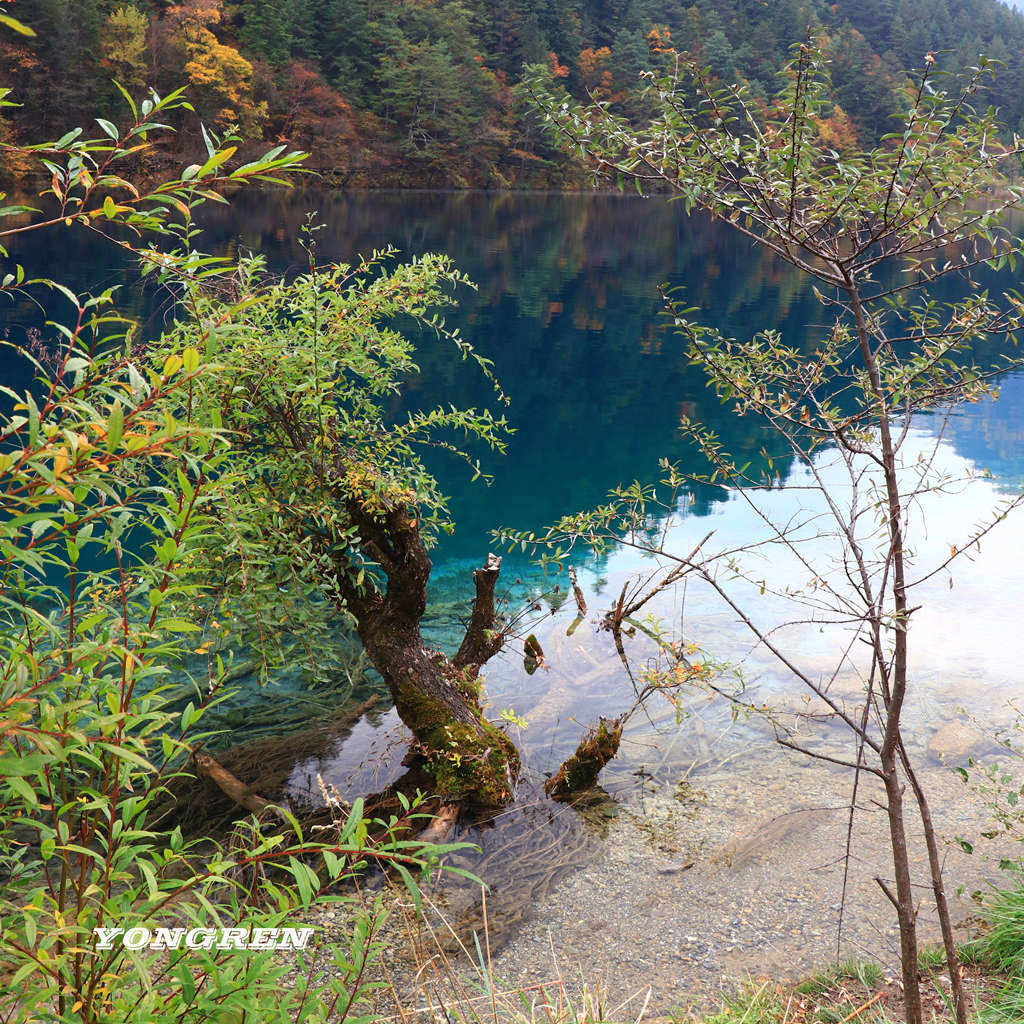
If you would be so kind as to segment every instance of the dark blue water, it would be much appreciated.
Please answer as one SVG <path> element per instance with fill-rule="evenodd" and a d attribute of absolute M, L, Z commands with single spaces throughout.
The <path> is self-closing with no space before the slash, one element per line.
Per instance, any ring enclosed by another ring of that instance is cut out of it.
<path fill-rule="evenodd" d="M 733 436 L 741 425 L 724 414 L 661 317 L 660 283 L 685 286 L 687 295 L 730 333 L 748 333 L 771 323 L 795 331 L 816 313 L 812 295 L 798 276 L 751 251 L 748 243 L 663 200 L 613 196 L 497 195 L 454 193 L 340 193 L 284 192 L 238 194 L 229 208 L 207 208 L 202 246 L 222 254 L 247 249 L 265 253 L 274 272 L 301 268 L 306 258 L 298 246 L 299 228 L 307 212 L 316 211 L 326 228 L 319 236 L 322 258 L 347 262 L 390 243 L 407 255 L 447 252 L 479 288 L 462 290 L 453 319 L 479 351 L 490 359 L 511 401 L 508 415 L 515 429 L 507 456 L 484 459 L 493 485 L 471 484 L 462 466 L 443 459 L 432 465 L 450 498 L 458 529 L 437 553 L 438 568 L 450 560 L 477 559 L 487 552 L 489 531 L 500 524 L 535 529 L 568 511 L 593 505 L 617 482 L 655 476 L 658 457 L 685 455 L 675 429 L 681 412 L 699 415 Z M 143 289 L 121 252 L 83 228 L 54 235 L 25 236 L 11 258 L 80 290 L 123 285 L 120 307 L 140 320 L 146 333 L 158 332 L 167 307 L 157 289 Z M 423 373 L 406 384 L 406 404 L 494 405 L 491 387 L 447 346 L 425 337 L 418 358 Z M 38 327 L 38 312 L 28 304 L 3 312 L 2 333 L 16 342 Z M 738 446 L 756 452 L 767 438 L 750 422 Z M 27 383 L 26 370 L 8 359 L 3 376 L 17 387 Z"/>
<path fill-rule="evenodd" d="M 791 344 L 812 345 L 823 314 L 805 278 L 756 250 L 741 236 L 660 198 L 608 195 L 283 191 L 238 193 L 229 207 L 208 206 L 200 246 L 217 253 L 263 252 L 276 273 L 305 267 L 299 228 L 310 211 L 326 226 L 318 235 L 321 259 L 349 262 L 389 244 L 404 256 L 445 251 L 478 287 L 462 290 L 448 318 L 490 360 L 512 404 L 505 412 L 515 429 L 505 456 L 483 456 L 493 484 L 472 483 L 463 464 L 440 456 L 431 466 L 449 499 L 457 530 L 435 550 L 434 598 L 436 607 L 471 596 L 470 570 L 494 546 L 489 532 L 500 526 L 538 531 L 561 515 L 595 505 L 619 482 L 657 479 L 659 458 L 693 459 L 677 432 L 680 414 L 701 420 L 717 431 L 742 464 L 775 442 L 755 419 L 738 419 L 719 403 L 662 317 L 659 285 L 681 287 L 689 304 L 701 307 L 704 317 L 735 337 L 777 327 Z M 156 334 L 169 314 L 166 296 L 140 279 L 121 251 L 83 228 L 16 238 L 11 259 L 83 292 L 121 284 L 120 309 L 138 319 L 145 334 Z M 1001 403 L 979 405 L 955 417 L 948 434 L 958 450 L 1009 479 L 1024 477 L 1024 382 L 1008 380 Z M 446 343 L 424 336 L 417 356 L 422 373 L 406 382 L 404 406 L 496 405 L 490 385 Z M 38 308 L 27 302 L 0 309 L 0 334 L 20 345 L 42 329 Z M 504 579 L 533 586 L 538 574 L 523 557 L 507 554 Z M 27 367 L 10 354 L 1 355 L 4 383 L 18 387 L 28 384 Z M 694 512 L 707 513 L 723 494 L 709 490 L 695 496 Z M 457 612 L 440 614 L 440 627 L 457 622 Z"/>

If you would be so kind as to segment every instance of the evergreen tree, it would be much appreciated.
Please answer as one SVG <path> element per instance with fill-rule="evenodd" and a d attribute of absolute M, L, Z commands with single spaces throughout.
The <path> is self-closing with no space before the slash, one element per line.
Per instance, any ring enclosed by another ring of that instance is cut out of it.
<path fill-rule="evenodd" d="M 247 51 L 276 66 L 283 64 L 290 57 L 291 43 L 289 32 L 289 19 L 283 5 L 274 0 L 238 0 L 235 4 L 235 22 L 238 27 L 238 40 Z"/>
<path fill-rule="evenodd" d="M 569 165 L 522 122 L 516 90 L 525 64 L 548 64 L 577 98 L 596 85 L 627 118 L 642 116 L 640 72 L 661 65 L 673 49 L 710 65 L 720 80 L 744 82 L 757 103 L 776 91 L 775 71 L 792 43 L 812 28 L 822 31 L 833 62 L 835 100 L 864 144 L 886 132 L 902 103 L 902 68 L 920 67 L 931 50 L 943 68 L 972 66 L 983 52 L 1006 64 L 990 94 L 1007 125 L 1024 124 L 1024 16 L 996 0 L 858 0 L 857 4 L 812 0 L 634 0 L 296 0 L 16 0 L 18 17 L 38 31 L 32 40 L 5 41 L 0 85 L 15 88 L 21 107 L 9 115 L 15 137 L 91 123 L 85 107 L 120 102 L 110 80 L 122 79 L 137 90 L 149 84 L 165 92 L 190 82 L 204 115 L 222 121 L 237 107 L 249 130 L 279 130 L 300 120 L 309 134 L 329 110 L 345 110 L 346 133 L 356 131 L 361 152 L 377 151 L 398 182 L 485 183 L 497 163 L 514 175 Z M 181 26 L 202 23 L 187 46 Z M 274 73 L 253 73 L 253 60 L 269 66 Z"/>

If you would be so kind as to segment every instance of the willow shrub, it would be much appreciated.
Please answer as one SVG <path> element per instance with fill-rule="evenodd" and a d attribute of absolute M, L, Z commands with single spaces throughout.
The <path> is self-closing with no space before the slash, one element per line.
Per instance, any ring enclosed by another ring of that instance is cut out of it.
<path fill-rule="evenodd" d="M 399 541 L 392 521 L 396 510 L 410 509 L 418 545 L 424 552 L 453 527 L 447 504 L 427 461 L 439 452 L 463 462 L 474 477 L 485 475 L 477 459 L 464 448 L 468 440 L 487 450 L 503 451 L 509 425 L 488 410 L 450 406 L 395 412 L 406 383 L 418 373 L 416 344 L 445 344 L 493 383 L 497 400 L 504 399 L 489 365 L 440 314 L 455 303 L 454 289 L 473 286 L 445 255 L 426 254 L 401 263 L 390 247 L 352 264 L 317 265 L 312 238 L 307 238 L 310 269 L 286 280 L 270 274 L 260 256 L 232 262 L 202 256 L 188 263 L 206 276 L 189 278 L 181 303 L 190 313 L 155 343 L 160 359 L 180 360 L 198 332 L 210 368 L 184 395 L 170 398 L 166 407 L 178 415 L 187 407 L 209 420 L 217 419 L 233 441 L 226 456 L 229 469 L 216 483 L 222 498 L 210 530 L 194 552 L 195 566 L 217 582 L 217 604 L 208 610 L 223 636 L 245 636 L 266 666 L 288 659 L 316 677 L 330 676 L 341 646 L 337 626 L 386 593 Z M 184 265 L 174 260 L 159 270 L 173 281 Z M 294 636 L 300 642 L 291 650 L 284 643 Z"/>
<path fill-rule="evenodd" d="M 11 1022 L 291 1021 L 370 1020 L 366 965 L 377 949 L 382 904 L 354 905 L 350 938 L 323 958 L 268 950 L 103 948 L 95 929 L 242 927 L 247 932 L 299 923 L 314 901 L 353 899 L 328 888 L 374 861 L 390 865 L 416 893 L 412 871 L 427 866 L 426 848 L 406 841 L 371 842 L 359 804 L 324 842 L 311 842 L 290 818 L 270 836 L 254 820 L 240 826 L 230 847 L 191 842 L 156 818 L 154 809 L 170 778 L 184 770 L 205 710 L 221 695 L 225 666 L 216 656 L 194 681 L 196 696 L 182 711 L 170 708 L 163 692 L 192 668 L 210 583 L 193 556 L 210 538 L 225 487 L 231 487 L 230 437 L 189 399 L 211 370 L 198 326 L 178 323 L 179 350 L 164 357 L 133 339 L 133 326 L 115 313 L 113 292 L 81 297 L 57 283 L 31 279 L 19 265 L 4 276 L 0 290 L 35 288 L 52 309 L 71 307 L 71 316 L 47 325 L 57 344 L 33 361 L 38 379 L 23 395 L 4 387 L 0 421 L 0 1019 Z M 210 139 L 209 159 L 147 189 L 132 184 L 125 169 L 168 111 L 186 104 L 177 95 L 133 103 L 127 128 L 98 120 L 102 135 L 91 139 L 79 131 L 27 152 L 48 174 L 50 207 L 46 213 L 21 205 L 0 209 L 0 246 L 21 232 L 76 222 L 105 233 L 111 227 L 161 232 L 224 184 L 271 180 L 296 166 L 300 155 L 275 151 L 230 172 L 224 169 L 232 152 Z"/>

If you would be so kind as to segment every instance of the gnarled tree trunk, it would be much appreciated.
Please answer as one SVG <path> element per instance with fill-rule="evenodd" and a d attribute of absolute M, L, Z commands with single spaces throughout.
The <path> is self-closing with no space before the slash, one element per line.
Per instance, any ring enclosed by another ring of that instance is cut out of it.
<path fill-rule="evenodd" d="M 476 592 L 472 615 L 458 653 L 451 658 L 427 647 L 420 629 L 432 563 L 421 538 L 414 509 L 394 509 L 381 518 L 372 517 L 354 502 L 349 502 L 349 512 L 360 530 L 363 550 L 380 565 L 387 578 L 386 588 L 356 587 L 348 562 L 338 560 L 337 584 L 368 656 L 388 686 L 400 718 L 414 735 L 414 757 L 432 780 L 434 791 L 444 801 L 465 801 L 484 806 L 501 806 L 509 801 L 520 763 L 516 748 L 504 732 L 486 720 L 482 712 L 480 673 L 482 666 L 502 648 L 505 638 L 496 617 L 494 595 L 502 560 L 493 555 L 473 574 Z"/>

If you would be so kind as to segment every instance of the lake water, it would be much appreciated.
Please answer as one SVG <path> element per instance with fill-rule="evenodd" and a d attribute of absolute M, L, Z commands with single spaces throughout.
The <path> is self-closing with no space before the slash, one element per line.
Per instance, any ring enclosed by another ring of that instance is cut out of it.
<path fill-rule="evenodd" d="M 529 723 L 518 735 L 526 767 L 521 798 L 493 827 L 468 831 L 484 853 L 466 862 L 490 882 L 495 968 L 510 981 L 533 984 L 575 964 L 624 997 L 651 985 L 660 1008 L 690 996 L 699 1002 L 738 975 L 800 971 L 833 954 L 850 775 L 783 754 L 763 719 L 734 719 L 727 703 L 695 693 L 681 725 L 667 705 L 631 722 L 620 757 L 602 775 L 603 795 L 584 811 L 554 807 L 538 795 L 541 781 L 574 747 L 586 723 L 628 707 L 633 692 L 608 636 L 594 626 L 628 577 L 650 565 L 625 550 L 579 564 L 592 619 L 567 635 L 576 610 L 564 604 L 566 580 L 545 579 L 522 555 L 506 555 L 503 576 L 513 608 L 528 594 L 560 589 L 539 601 L 534 628 L 546 652 L 547 667 L 528 675 L 520 651 L 508 650 L 487 671 L 491 707 L 512 709 Z M 495 195 L 456 193 L 327 193 L 307 192 L 240 193 L 228 209 L 208 209 L 204 245 L 217 252 L 260 251 L 282 273 L 303 265 L 297 230 L 309 210 L 320 214 L 322 257 L 347 261 L 390 243 L 406 254 L 446 251 L 479 288 L 463 292 L 454 322 L 490 360 L 512 402 L 507 413 L 516 430 L 505 457 L 486 460 L 493 485 L 472 484 L 456 464 L 436 464 L 458 527 L 435 553 L 431 636 L 449 645 L 472 592 L 469 573 L 493 545 L 488 532 L 500 525 L 536 531 L 563 513 L 593 506 L 618 482 L 656 479 L 658 458 L 690 458 L 676 431 L 680 413 L 710 424 L 734 450 L 754 459 L 773 441 L 758 423 L 732 417 L 710 393 L 661 316 L 658 285 L 680 286 L 705 317 L 736 337 L 773 325 L 793 344 L 807 343 L 822 315 L 807 282 L 729 233 L 662 199 L 616 196 Z M 984 805 L 939 760 L 933 736 L 970 713 L 978 720 L 977 751 L 986 748 L 984 733 L 1007 721 L 1006 703 L 1021 694 L 1024 520 L 1017 518 L 987 540 L 976 560 L 930 586 L 912 632 L 915 699 L 908 723 L 947 837 L 976 835 L 986 821 Z M 927 509 L 920 553 L 947 548 L 1024 478 L 1024 377 L 1006 380 L 999 403 L 981 403 L 953 416 L 939 449 L 942 464 L 956 471 L 990 470 L 994 475 Z M 850 757 L 850 740 L 830 725 L 801 722 L 798 690 L 710 594 L 692 586 L 665 595 L 654 611 L 715 657 L 743 666 L 752 700 L 776 705 L 806 740 Z M 404 736 L 393 714 L 381 708 L 305 755 L 287 779 L 292 792 L 317 791 L 317 773 L 349 796 L 377 787 L 398 772 Z M 117 253 L 85 231 L 53 240 L 26 238 L 14 255 L 29 268 L 80 288 L 124 282 L 127 305 L 152 332 L 164 314 L 160 296 L 142 289 Z M 890 914 L 871 879 L 885 861 L 884 827 L 869 790 L 862 790 L 843 949 L 879 953 L 891 967 L 895 950 Z M 445 348 L 428 342 L 418 357 L 422 372 L 405 390 L 408 405 L 488 403 L 491 389 Z M 721 542 L 750 539 L 759 523 L 735 496 L 707 489 L 674 524 L 681 550 L 712 527 Z M 959 917 L 971 912 L 970 893 L 994 873 L 991 864 L 951 843 L 946 851 L 954 883 L 966 887 Z M 436 896 L 463 936 L 480 919 L 477 893 L 455 887 Z M 791 638 L 813 671 L 826 671 L 836 658 L 831 638 L 808 630 Z M 16 343 L 39 324 L 30 306 L 5 311 L 0 329 Z M 274 729 L 273 693 L 243 689 L 240 708 L 263 704 L 263 731 Z M 639 633 L 628 650 L 636 666 L 657 653 Z M 937 426 L 923 418 L 911 442 L 925 451 Z M 852 700 L 858 681 L 851 671 L 836 682 Z M 794 499 L 781 491 L 770 499 L 781 517 Z M 279 684 L 295 696 L 302 678 L 284 673 Z M 308 707 L 321 714 L 332 695 L 318 692 Z M 23 380 L 23 368 L 10 362 L 7 381 Z"/>

